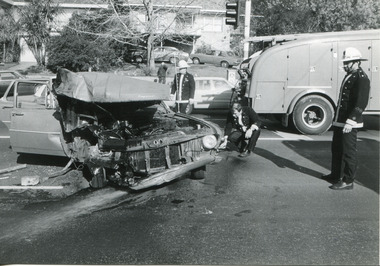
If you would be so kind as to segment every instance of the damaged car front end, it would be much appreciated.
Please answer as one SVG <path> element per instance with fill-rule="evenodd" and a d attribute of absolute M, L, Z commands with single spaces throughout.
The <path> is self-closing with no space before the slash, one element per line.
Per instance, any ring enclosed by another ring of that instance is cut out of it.
<path fill-rule="evenodd" d="M 53 91 L 57 98 L 60 110 L 62 134 L 62 142 L 65 153 L 75 161 L 83 163 L 85 176 L 89 179 L 91 187 L 102 187 L 110 182 L 136 190 L 143 189 L 169 182 L 188 172 L 192 174 L 194 178 L 204 178 L 206 165 L 215 161 L 222 134 L 221 130 L 216 124 L 193 117 L 171 111 L 163 101 L 169 99 L 169 88 L 164 85 L 140 80 L 116 74 L 90 72 L 74 73 L 62 68 L 57 76 L 59 86 Z"/>

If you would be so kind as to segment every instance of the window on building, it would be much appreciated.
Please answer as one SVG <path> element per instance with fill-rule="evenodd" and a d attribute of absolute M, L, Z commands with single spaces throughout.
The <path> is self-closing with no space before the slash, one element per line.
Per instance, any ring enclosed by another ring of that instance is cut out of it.
<path fill-rule="evenodd" d="M 222 32 L 223 20 L 223 18 L 221 17 L 204 17 L 203 20 L 203 31 L 216 32 Z"/>
<path fill-rule="evenodd" d="M 193 16 L 192 14 L 188 14 L 180 13 L 181 14 L 177 14 L 176 19 L 176 28 L 180 30 L 181 29 L 192 28 L 193 26 Z"/>

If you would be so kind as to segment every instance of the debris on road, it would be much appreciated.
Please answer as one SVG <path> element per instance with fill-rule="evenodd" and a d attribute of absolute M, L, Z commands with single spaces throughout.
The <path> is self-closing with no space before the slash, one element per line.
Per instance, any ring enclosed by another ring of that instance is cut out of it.
<path fill-rule="evenodd" d="M 8 173 L 14 171 L 19 170 L 25 168 L 26 168 L 26 164 L 21 164 L 23 165 L 19 165 L 15 166 L 0 170 L 0 174 Z"/>
<path fill-rule="evenodd" d="M 21 178 L 21 185 L 24 186 L 32 186 L 37 185 L 40 181 L 40 180 L 39 176 L 26 176 Z"/>

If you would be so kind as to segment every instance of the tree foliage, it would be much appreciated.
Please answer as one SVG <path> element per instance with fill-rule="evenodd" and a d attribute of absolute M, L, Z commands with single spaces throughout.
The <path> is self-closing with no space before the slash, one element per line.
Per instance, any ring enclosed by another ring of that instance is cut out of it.
<path fill-rule="evenodd" d="M 252 28 L 251 36 L 256 36 L 283 34 L 308 33 L 315 32 L 343 31 L 350 30 L 372 29 L 380 27 L 380 1 L 376 0 L 304 0 L 252 0 L 252 9 L 253 13 L 264 16 L 260 18 L 252 17 L 251 23 Z"/>
<path fill-rule="evenodd" d="M 23 36 L 30 49 L 35 57 L 37 62 L 39 66 L 45 66 L 45 58 L 46 60 L 45 47 L 48 42 L 49 42 L 55 16 L 59 13 L 59 5 L 53 3 L 56 1 L 50 0 L 30 0 L 25 7 L 20 7 L 18 11 L 20 15 L 20 19 L 19 22 L 23 32 Z"/>
<path fill-rule="evenodd" d="M 88 27 L 92 27 L 90 22 L 87 25 L 88 17 L 84 14 L 73 13 L 69 26 L 64 28 L 60 35 L 53 37 L 47 47 L 48 59 L 47 68 L 55 73 L 58 67 L 63 67 L 73 71 L 80 71 L 97 70 L 106 71 L 113 65 L 117 64 L 119 58 L 122 57 L 123 49 L 119 44 L 111 39 L 107 40 L 99 38 L 95 35 L 87 34 L 72 30 L 71 27 L 73 24 L 82 27 L 86 24 Z"/>
<path fill-rule="evenodd" d="M 13 15 L 13 9 L 4 9 L 0 8 L 0 42 L 1 46 L 0 49 L 2 52 L 2 59 L 0 61 L 7 62 L 14 62 L 18 61 L 20 49 L 19 44 L 19 34 L 21 30 L 19 25 L 15 19 Z"/>
<path fill-rule="evenodd" d="M 176 0 L 172 1 L 171 5 L 162 5 L 159 0 L 135 0 L 133 5 L 127 0 L 103 0 L 109 5 L 107 10 L 88 13 L 89 18 L 88 21 L 82 21 L 78 24 L 71 23 L 70 27 L 75 31 L 91 35 L 108 40 L 114 40 L 121 43 L 143 48 L 147 50 L 147 54 L 148 66 L 154 70 L 154 58 L 153 51 L 156 45 L 165 39 L 171 39 L 176 33 L 181 32 L 180 24 L 181 19 L 186 19 L 186 14 L 189 15 L 186 6 L 191 4 L 194 0 Z"/>

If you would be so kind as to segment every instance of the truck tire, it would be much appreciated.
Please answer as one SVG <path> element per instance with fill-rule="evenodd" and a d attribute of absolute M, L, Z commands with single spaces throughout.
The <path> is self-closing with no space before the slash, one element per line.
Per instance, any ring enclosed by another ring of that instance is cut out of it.
<path fill-rule="evenodd" d="M 322 134 L 328 130 L 331 126 L 334 112 L 333 107 L 329 101 L 325 98 L 321 96 L 313 95 L 309 95 L 311 96 L 306 96 L 300 99 L 295 106 L 292 116 L 294 126 L 300 133 L 314 135 Z"/>

